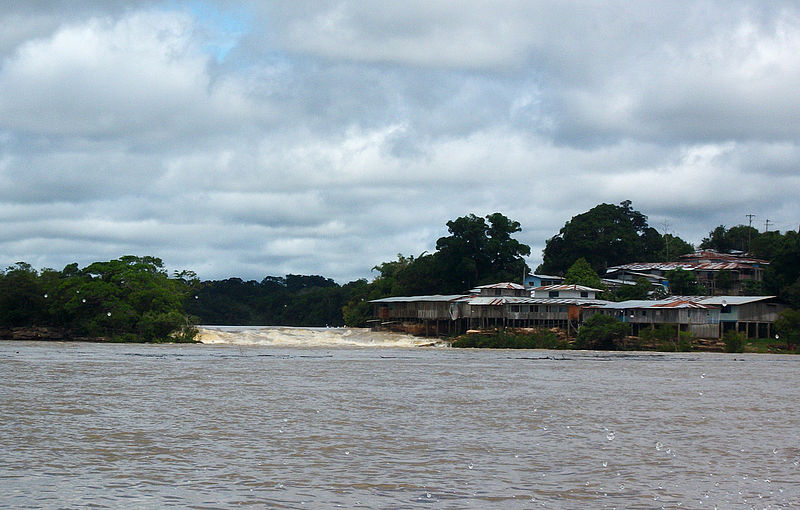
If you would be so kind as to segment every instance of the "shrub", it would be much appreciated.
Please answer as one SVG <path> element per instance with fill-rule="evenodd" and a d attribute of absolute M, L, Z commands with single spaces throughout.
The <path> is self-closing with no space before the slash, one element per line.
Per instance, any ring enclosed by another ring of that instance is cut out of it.
<path fill-rule="evenodd" d="M 729 353 L 739 353 L 744 352 L 744 348 L 746 341 L 744 334 L 736 332 L 737 331 L 730 331 L 726 332 L 723 338 L 725 345 L 725 351 Z"/>
<path fill-rule="evenodd" d="M 493 333 L 464 335 L 451 343 L 452 347 L 463 348 L 489 348 L 512 349 L 563 349 L 567 348 L 567 344 L 559 339 L 556 334 L 548 330 L 538 330 L 529 334 L 509 333 L 502 331 L 498 331 Z"/>
<path fill-rule="evenodd" d="M 601 314 L 596 314 L 586 320 L 577 333 L 576 346 L 580 349 L 615 350 L 617 347 L 617 342 L 626 336 L 628 329 L 627 325 L 617 320 L 616 318 Z"/>
<path fill-rule="evenodd" d="M 676 350 L 680 352 L 689 352 L 693 350 L 693 346 L 692 342 L 694 338 L 692 334 L 688 332 L 681 331 L 679 334 L 679 338 Z"/>

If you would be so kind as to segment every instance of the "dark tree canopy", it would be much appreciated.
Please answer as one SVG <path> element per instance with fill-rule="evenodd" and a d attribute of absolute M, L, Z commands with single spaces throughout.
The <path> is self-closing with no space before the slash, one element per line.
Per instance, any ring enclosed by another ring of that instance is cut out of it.
<path fill-rule="evenodd" d="M 567 271 L 564 280 L 564 284 L 574 284 L 586 286 L 598 289 L 603 289 L 604 287 L 602 282 L 596 271 L 591 266 L 585 258 L 579 258 Z"/>
<path fill-rule="evenodd" d="M 549 274 L 563 274 L 578 258 L 585 258 L 599 274 L 604 274 L 607 267 L 638 261 L 654 261 L 662 259 L 665 245 L 664 240 L 656 230 L 648 226 L 646 216 L 632 208 L 630 201 L 624 201 L 619 205 L 601 204 L 584 213 L 575 216 L 562 227 L 558 234 L 547 241 L 543 256 L 543 263 L 537 271 Z"/>
<path fill-rule="evenodd" d="M 448 229 L 451 235 L 439 239 L 436 244 L 437 251 L 436 256 L 440 261 L 446 277 L 445 285 L 448 292 L 462 292 L 478 284 L 521 280 L 527 268 L 523 256 L 530 255 L 530 247 L 510 237 L 521 230 L 520 223 L 509 219 L 500 213 L 494 213 L 482 218 L 472 214 L 447 222 Z"/>
<path fill-rule="evenodd" d="M 702 239 L 700 246 L 701 249 L 712 249 L 722 253 L 728 253 L 734 250 L 745 252 L 752 252 L 752 247 L 758 243 L 759 234 L 758 230 L 750 226 L 742 225 L 738 225 L 728 229 L 723 225 L 719 225 L 710 232 L 708 237 Z"/>
<path fill-rule="evenodd" d="M 94 263 L 81 270 L 77 264 L 69 264 L 62 272 L 46 269 L 38 273 L 27 264 L 19 263 L 0 274 L 0 326 L 45 326 L 61 328 L 74 336 L 100 337 L 116 340 L 160 341 L 176 339 L 174 334 L 182 332 L 184 339 L 189 339 L 189 319 L 184 311 L 184 301 L 196 283 L 189 273 L 181 273 L 179 278 L 169 278 L 160 259 L 153 257 L 124 256 L 119 259 Z"/>

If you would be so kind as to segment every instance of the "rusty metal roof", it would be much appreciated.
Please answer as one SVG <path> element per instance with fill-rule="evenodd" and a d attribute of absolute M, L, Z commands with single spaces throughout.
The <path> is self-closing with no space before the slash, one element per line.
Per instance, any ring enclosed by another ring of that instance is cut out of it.
<path fill-rule="evenodd" d="M 531 290 L 538 291 L 585 291 L 602 292 L 602 290 L 585 286 L 573 284 L 558 284 L 554 285 L 550 285 L 537 287 Z"/>
<path fill-rule="evenodd" d="M 600 305 L 609 302 L 601 300 L 581 298 L 540 298 L 526 297 L 504 296 L 491 297 L 483 296 L 475 296 L 465 300 L 469 305 L 478 306 L 496 306 L 526 304 L 547 305 L 551 304 L 562 305 L 577 305 L 581 306 Z"/>
<path fill-rule="evenodd" d="M 368 302 L 375 303 L 390 303 L 413 302 L 451 302 L 470 297 L 470 295 L 425 295 L 421 296 L 400 296 L 383 298 L 379 299 L 371 300 Z"/>
<path fill-rule="evenodd" d="M 680 256 L 681 259 L 692 260 L 716 261 L 735 262 L 752 265 L 769 265 L 768 261 L 755 258 L 744 255 L 722 253 L 715 250 L 708 249 L 706 250 L 702 250 Z"/>
<path fill-rule="evenodd" d="M 608 268 L 606 273 L 613 273 L 620 270 L 637 271 L 652 271 L 650 270 L 667 271 L 681 269 L 689 271 L 715 271 L 745 269 L 753 269 L 758 265 L 742 262 L 693 262 L 685 261 L 683 262 L 640 262 L 621 265 Z"/>
<path fill-rule="evenodd" d="M 716 306 L 706 305 L 697 302 L 685 300 L 675 300 L 668 302 L 659 302 L 653 305 L 652 304 L 652 308 L 684 308 L 701 309 L 705 309 L 716 308 Z"/>
<path fill-rule="evenodd" d="M 524 286 L 516 283 L 508 282 L 499 282 L 501 283 L 489 284 L 476 287 L 476 289 L 507 289 L 520 290 L 524 290 L 525 288 Z"/>

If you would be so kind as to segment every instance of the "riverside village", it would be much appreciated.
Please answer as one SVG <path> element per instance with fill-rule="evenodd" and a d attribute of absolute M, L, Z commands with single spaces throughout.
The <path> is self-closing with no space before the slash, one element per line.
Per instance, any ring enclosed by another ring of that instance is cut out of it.
<path fill-rule="evenodd" d="M 598 314 L 614 317 L 627 326 L 626 334 L 635 337 L 655 328 L 668 327 L 688 335 L 705 346 L 720 346 L 722 338 L 730 331 L 738 332 L 748 338 L 774 338 L 777 315 L 787 307 L 771 295 L 746 295 L 746 289 L 762 282 L 768 261 L 753 258 L 743 253 L 723 253 L 707 249 L 683 255 L 675 262 L 631 263 L 608 268 L 601 281 L 606 290 L 614 290 L 646 281 L 650 287 L 648 299 L 613 301 L 602 299 L 602 289 L 576 284 L 564 284 L 564 277 L 539 274 L 528 275 L 522 282 L 501 282 L 478 286 L 466 294 L 396 296 L 370 300 L 374 319 L 370 323 L 374 329 L 398 331 L 429 337 L 442 337 L 489 330 L 525 330 L 546 328 L 555 331 L 568 339 L 575 336 L 583 323 Z M 689 272 L 710 291 L 704 296 L 671 295 L 667 274 L 677 269 Z M 721 275 L 726 275 L 724 289 L 714 285 L 722 280 Z"/>

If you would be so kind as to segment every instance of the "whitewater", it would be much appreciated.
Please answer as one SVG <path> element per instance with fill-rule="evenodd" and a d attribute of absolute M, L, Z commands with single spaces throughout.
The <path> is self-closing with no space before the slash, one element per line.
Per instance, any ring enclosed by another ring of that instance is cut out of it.
<path fill-rule="evenodd" d="M 259 346 L 292 347 L 360 347 L 381 348 L 439 347 L 448 346 L 447 342 L 429 338 L 422 338 L 396 332 L 378 332 L 365 328 L 326 328 L 271 326 L 206 326 L 198 326 L 197 340 L 204 344 L 225 344 Z"/>

